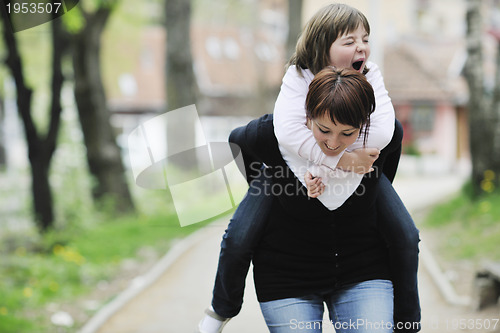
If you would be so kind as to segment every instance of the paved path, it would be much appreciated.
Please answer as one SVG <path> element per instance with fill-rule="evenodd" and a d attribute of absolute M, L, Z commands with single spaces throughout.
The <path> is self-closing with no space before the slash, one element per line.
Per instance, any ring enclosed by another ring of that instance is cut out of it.
<path fill-rule="evenodd" d="M 210 300 L 217 262 L 220 241 L 228 220 L 221 220 L 190 236 L 184 247 L 159 266 L 169 267 L 166 271 L 159 267 L 154 275 L 157 278 L 150 278 L 151 283 L 146 288 L 135 288 L 136 292 L 129 292 L 127 296 L 120 298 L 109 307 L 101 312 L 81 331 L 87 333 L 158 333 L 195 333 L 195 328 Z M 451 306 L 445 302 L 431 275 L 425 265 L 421 265 L 419 279 L 423 319 L 423 333 L 457 331 L 453 329 L 454 320 L 465 318 L 474 319 L 476 315 L 469 308 L 460 306 Z M 463 177 L 452 175 L 396 179 L 395 187 L 409 209 L 413 213 L 449 196 L 459 190 Z M 228 323 L 224 333 L 252 333 L 267 332 L 256 298 L 252 278 L 248 276 L 243 311 Z M 491 313 L 491 319 L 500 317 L 498 313 Z M 334 332 L 333 328 L 325 327 L 324 332 Z M 482 332 L 475 329 L 470 332 Z"/>

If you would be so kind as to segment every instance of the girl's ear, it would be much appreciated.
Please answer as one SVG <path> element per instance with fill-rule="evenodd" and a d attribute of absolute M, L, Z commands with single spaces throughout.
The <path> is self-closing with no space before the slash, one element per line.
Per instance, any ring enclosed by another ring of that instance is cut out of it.
<path fill-rule="evenodd" d="M 306 125 L 310 131 L 311 129 L 312 131 L 312 122 L 310 118 L 308 117 L 306 117 Z"/>

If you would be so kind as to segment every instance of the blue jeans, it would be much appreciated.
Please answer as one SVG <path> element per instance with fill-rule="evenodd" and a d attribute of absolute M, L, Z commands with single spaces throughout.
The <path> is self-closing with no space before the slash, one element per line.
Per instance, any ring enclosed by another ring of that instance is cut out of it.
<path fill-rule="evenodd" d="M 391 281 L 385 280 L 370 280 L 364 282 L 348 285 L 328 293 L 312 295 L 298 298 L 290 298 L 260 303 L 261 309 L 268 327 L 271 333 L 283 333 L 298 332 L 317 333 L 322 332 L 324 307 L 323 302 L 327 304 L 330 320 L 337 333 L 360 332 L 392 332 L 393 326 L 393 289 Z"/>
<path fill-rule="evenodd" d="M 379 189 L 377 198 L 378 226 L 389 249 L 390 263 L 394 288 L 394 323 L 404 323 L 414 327 L 414 323 L 420 322 L 420 309 L 417 285 L 418 253 L 419 232 L 404 205 L 392 186 L 391 181 L 396 171 L 399 160 L 402 134 L 402 126 L 396 121 L 395 134 L 389 148 L 391 152 L 383 162 L 383 172 L 378 182 Z M 240 204 L 230 222 L 222 240 L 218 266 L 213 293 L 212 305 L 216 313 L 223 317 L 229 318 L 237 315 L 241 309 L 245 285 L 245 281 L 254 249 L 261 237 L 273 199 L 272 195 L 263 195 L 270 192 L 271 178 L 265 171 L 253 173 L 249 189 L 247 194 Z M 419 328 L 406 330 L 406 332 L 417 332 Z"/>

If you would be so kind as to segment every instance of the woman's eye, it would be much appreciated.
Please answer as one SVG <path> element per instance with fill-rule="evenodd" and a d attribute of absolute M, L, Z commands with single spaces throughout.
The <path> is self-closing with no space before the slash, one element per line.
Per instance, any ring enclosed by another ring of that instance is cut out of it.
<path fill-rule="evenodd" d="M 347 137 L 351 136 L 354 132 L 349 132 L 351 133 L 343 133 L 343 135 Z"/>
<path fill-rule="evenodd" d="M 326 131 L 321 129 L 322 128 L 318 128 L 321 133 L 326 134 L 330 132 L 327 130 Z"/>

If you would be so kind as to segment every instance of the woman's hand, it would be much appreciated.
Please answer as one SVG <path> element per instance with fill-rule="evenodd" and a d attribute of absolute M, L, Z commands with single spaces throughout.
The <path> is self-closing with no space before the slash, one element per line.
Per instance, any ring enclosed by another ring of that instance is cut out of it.
<path fill-rule="evenodd" d="M 323 194 L 324 190 L 325 190 L 325 186 L 322 182 L 321 178 L 317 177 L 313 177 L 311 173 L 307 171 L 304 178 L 305 180 L 308 196 L 312 198 L 316 198 L 322 194 Z"/>
<path fill-rule="evenodd" d="M 337 167 L 345 171 L 349 171 L 354 172 L 360 174 L 365 174 L 373 171 L 374 170 L 372 166 L 373 164 L 379 156 L 380 150 L 376 148 L 360 148 L 354 150 L 350 152 L 345 152 L 337 165 Z"/>

